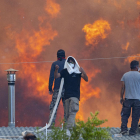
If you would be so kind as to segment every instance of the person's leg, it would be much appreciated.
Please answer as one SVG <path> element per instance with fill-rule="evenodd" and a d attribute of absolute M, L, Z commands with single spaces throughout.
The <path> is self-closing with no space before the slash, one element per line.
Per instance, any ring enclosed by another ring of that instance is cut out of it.
<path fill-rule="evenodd" d="M 65 100 L 63 96 L 62 99 L 64 112 L 64 122 L 66 122 L 66 117 L 65 104 Z"/>
<path fill-rule="evenodd" d="M 71 98 L 70 99 L 69 112 L 68 118 L 67 121 L 67 128 L 69 129 L 75 126 L 75 118 L 77 111 L 78 113 L 79 107 L 79 100 L 77 98 L 73 97 Z"/>
<path fill-rule="evenodd" d="M 132 119 L 131 128 L 129 132 L 130 135 L 132 135 L 136 134 L 136 132 L 138 124 L 140 113 L 140 101 L 138 100 L 133 100 L 134 102 L 132 108 Z"/>
<path fill-rule="evenodd" d="M 52 95 L 52 100 L 49 108 L 50 110 L 49 120 L 50 120 L 53 110 L 54 107 L 56 102 L 59 90 L 54 90 L 53 97 Z M 52 121 L 51 125 L 55 124 L 56 115 L 59 104 L 61 99 L 60 99 L 55 113 L 53 118 Z"/>
<path fill-rule="evenodd" d="M 66 99 L 65 102 L 64 111 L 65 109 L 65 120 L 66 118 L 65 122 L 67 123 L 67 122 L 69 115 L 69 111 L 70 99 Z"/>
<path fill-rule="evenodd" d="M 128 130 L 127 126 L 129 115 L 130 117 L 131 109 L 131 100 L 125 100 L 123 104 L 123 105 L 121 113 L 121 123 L 122 121 L 121 128 L 121 132 L 124 133 L 122 132 L 127 132 Z"/>

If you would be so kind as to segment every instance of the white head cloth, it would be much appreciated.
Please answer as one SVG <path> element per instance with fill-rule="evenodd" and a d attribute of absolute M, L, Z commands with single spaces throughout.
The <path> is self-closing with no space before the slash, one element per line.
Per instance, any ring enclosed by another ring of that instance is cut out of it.
<path fill-rule="evenodd" d="M 79 70 L 80 67 L 78 63 L 74 57 L 70 56 L 69 56 L 65 62 L 64 69 L 68 69 L 67 70 L 69 74 L 76 73 L 81 73 Z M 75 61 L 75 67 L 73 69 L 67 61 L 69 57 L 72 57 Z"/>

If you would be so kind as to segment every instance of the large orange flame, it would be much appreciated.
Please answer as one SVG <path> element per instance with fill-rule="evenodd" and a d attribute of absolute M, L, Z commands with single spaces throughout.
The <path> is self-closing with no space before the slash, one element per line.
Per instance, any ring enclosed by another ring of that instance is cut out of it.
<path fill-rule="evenodd" d="M 110 32 L 111 30 L 109 23 L 105 20 L 101 19 L 102 20 L 98 20 L 93 23 L 94 24 L 89 24 L 85 25 L 83 29 L 82 29 L 86 34 L 85 39 L 86 37 L 86 45 L 94 45 L 98 44 L 99 41 L 106 38 Z"/>

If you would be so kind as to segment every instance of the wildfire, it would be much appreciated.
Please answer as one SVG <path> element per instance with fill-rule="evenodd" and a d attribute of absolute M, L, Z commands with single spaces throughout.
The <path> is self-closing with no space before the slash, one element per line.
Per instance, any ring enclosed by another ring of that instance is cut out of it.
<path fill-rule="evenodd" d="M 124 62 L 126 63 L 129 62 L 129 63 L 134 60 L 140 60 L 140 54 L 135 54 L 137 55 L 134 55 L 131 57 L 126 58 Z M 134 57 L 133 58 L 133 56 L 134 56 Z"/>
<path fill-rule="evenodd" d="M 140 28 L 140 12 L 139 15 L 135 20 L 128 20 L 127 23 L 129 26 L 134 26 L 136 28 Z"/>
<path fill-rule="evenodd" d="M 29 62 L 36 61 L 38 56 L 39 56 L 44 49 L 44 47 L 42 47 L 50 44 L 50 40 L 53 40 L 56 35 L 57 37 L 57 32 L 52 29 L 50 24 L 48 23 L 47 23 L 45 28 L 41 27 L 38 28 L 40 28 L 39 31 L 31 30 L 30 31 L 30 32 L 24 29 L 20 32 L 22 33 L 14 33 L 15 36 L 16 37 L 10 36 L 14 34 L 9 34 L 10 38 L 14 38 L 16 43 L 17 53 L 18 51 L 19 57 L 18 62 Z M 48 84 L 47 80 L 49 79 L 49 70 L 44 66 L 41 67 L 41 69 L 37 70 L 37 68 L 36 64 L 26 64 L 22 65 L 22 72 L 19 71 L 20 74 L 21 72 L 21 78 L 25 79 L 22 76 L 26 75 L 30 80 L 26 82 L 29 84 L 27 84 L 29 89 L 34 85 L 35 87 L 32 94 L 27 94 L 28 96 L 32 96 L 33 93 L 35 97 L 36 96 L 42 98 L 44 98 L 44 96 L 48 97 L 46 98 L 47 102 L 50 102 L 50 98 L 46 92 L 46 91 L 48 88 Z"/>
<path fill-rule="evenodd" d="M 125 46 L 123 44 L 122 49 L 126 51 L 127 51 L 130 43 L 128 41 Z"/>
<path fill-rule="evenodd" d="M 101 70 L 95 69 L 97 70 L 93 70 L 95 71 L 93 72 L 88 71 L 87 73 L 89 76 L 88 80 L 89 80 L 87 83 L 82 81 L 81 84 L 81 93 L 80 104 L 83 104 L 84 102 L 85 101 L 92 97 L 100 98 L 98 97 L 100 97 L 99 94 L 101 90 L 97 87 L 94 89 L 92 87 L 89 83 L 90 83 L 92 79 L 97 75 L 95 74 L 101 73 Z"/>
<path fill-rule="evenodd" d="M 101 20 L 103 19 L 95 21 L 93 24 L 86 24 L 82 30 L 86 33 L 86 37 L 85 35 L 86 40 L 86 44 L 87 46 L 91 44 L 91 45 L 95 45 L 98 44 L 99 41 L 106 38 L 109 34 L 111 30 L 110 25 L 106 20 Z"/>
<path fill-rule="evenodd" d="M 119 83 L 121 76 L 121 74 L 128 70 L 126 66 L 130 62 L 135 59 L 140 60 L 139 48 L 140 28 L 140 4 L 139 0 L 99 0 L 75 1 L 77 2 L 69 1 L 43 0 L 44 1 L 34 0 L 34 2 L 28 1 L 8 1 L 2 0 L 0 6 L 0 21 L 1 19 L 0 28 L 1 32 L 0 39 L 0 49 L 1 63 L 12 63 L 1 65 L 1 84 L 0 82 L 1 90 L 1 107 L 0 109 L 3 115 L 0 116 L 0 126 L 7 124 L 8 113 L 7 108 L 7 93 L 6 95 L 7 85 L 5 70 L 11 67 L 18 70 L 16 85 L 16 120 L 18 121 L 17 126 L 42 126 L 48 121 L 49 111 L 49 106 L 52 96 L 48 94 L 48 85 L 51 63 L 32 63 L 12 64 L 18 62 L 34 62 L 51 60 L 55 60 L 56 56 L 56 51 L 59 49 L 64 49 L 67 56 L 71 55 L 78 59 L 90 59 L 90 61 L 82 61 L 81 65 L 85 70 L 89 78 L 89 82 L 87 83 L 81 80 L 81 90 L 80 109 L 76 117 L 85 120 L 88 116 L 89 112 L 93 112 L 98 109 L 101 113 L 101 118 L 110 120 L 108 126 L 119 127 L 121 118 L 120 115 L 121 106 L 119 102 Z M 63 115 L 63 108 L 61 103 L 57 113 L 62 119 Z M 92 58 L 114 58 L 114 59 L 102 59 L 94 61 L 91 61 Z M 130 56 L 136 53 L 133 57 L 129 57 L 126 59 L 120 58 L 125 56 Z M 120 59 L 115 59 L 117 55 Z M 93 99 L 94 104 L 91 103 Z M 84 39 L 84 33 L 85 35 L 85 42 Z"/>
<path fill-rule="evenodd" d="M 43 51 L 43 46 L 48 45 L 50 44 L 50 40 L 53 40 L 54 37 L 57 36 L 57 32 L 52 30 L 51 25 L 49 24 L 46 26 L 49 28 L 45 29 L 41 27 L 39 31 L 35 31 L 33 30 L 29 32 L 26 30 L 21 30 L 23 31 L 19 34 L 17 34 L 16 39 L 16 47 L 18 51 L 20 58 L 21 56 L 22 61 L 33 60 Z"/>
<path fill-rule="evenodd" d="M 87 100 L 93 97 L 98 98 L 100 98 L 100 95 L 99 95 L 101 91 L 99 87 L 96 87 L 94 90 L 93 88 L 89 83 L 90 83 L 92 79 L 97 75 L 95 74 L 101 73 L 101 70 L 97 69 L 92 70 L 95 72 L 87 71 L 88 79 L 89 77 L 88 81 L 89 79 L 88 83 L 84 82 L 82 79 L 81 84 L 81 91 L 80 100 L 79 105 L 80 103 L 80 109 L 77 115 L 76 114 L 76 118 L 81 120 L 85 120 L 86 119 L 82 116 L 84 116 L 84 112 L 82 108 L 82 107 Z"/>
<path fill-rule="evenodd" d="M 137 1 L 137 5 L 139 9 L 140 6 L 140 1 Z"/>
<path fill-rule="evenodd" d="M 17 50 L 17 52 L 19 56 L 17 62 L 35 62 L 43 51 L 46 50 L 45 46 L 50 45 L 50 41 L 54 39 L 54 37 L 58 35 L 57 31 L 53 30 L 50 23 L 45 21 L 47 20 L 45 19 L 47 18 L 39 16 L 41 17 L 38 17 L 39 23 L 39 30 L 36 30 L 32 28 L 30 30 L 22 29 L 22 31 L 20 32 L 11 31 L 11 25 L 10 25 L 5 28 L 7 32 L 8 37 L 13 40 L 14 40 L 16 45 L 15 46 Z M 23 64 L 20 68 L 19 74 L 21 79 L 24 79 L 24 76 L 28 77 L 27 85 L 28 89 L 27 92 L 31 92 L 30 94 L 26 94 L 26 96 L 35 96 L 40 98 L 49 103 L 50 103 L 51 96 L 49 96 L 48 91 L 48 85 L 49 73 L 49 69 L 45 67 L 48 66 L 50 67 L 50 64 L 43 65 L 42 64 L 40 68 L 37 67 L 37 64 L 31 64 L 33 63 L 29 64 Z M 53 15 L 56 16 L 56 15 L 59 11 L 60 10 L 59 5 L 50 0 L 48 2 L 47 0 L 47 5 L 46 9 L 53 17 Z M 50 6 L 54 8 L 50 9 L 49 8 Z M 45 27 L 44 25 L 45 22 Z"/>
<path fill-rule="evenodd" d="M 56 17 L 60 10 L 60 8 L 59 4 L 56 3 L 52 0 L 47 0 L 46 2 L 46 6 L 45 10 L 53 17 Z"/>

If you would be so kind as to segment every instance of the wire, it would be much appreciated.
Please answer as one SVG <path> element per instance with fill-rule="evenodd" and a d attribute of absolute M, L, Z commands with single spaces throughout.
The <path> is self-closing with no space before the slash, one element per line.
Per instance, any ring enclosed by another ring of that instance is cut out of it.
<path fill-rule="evenodd" d="M 86 61 L 99 60 L 113 59 L 127 58 L 132 57 L 140 57 L 140 56 L 128 56 L 124 57 L 114 57 L 104 58 L 100 58 L 86 59 L 77 59 L 77 61 L 81 61 L 85 60 Z M 19 64 L 32 63 L 42 63 L 53 62 L 55 61 L 38 61 L 36 62 L 25 62 L 11 63 L 0 63 L 0 65 L 7 64 Z"/>
<path fill-rule="evenodd" d="M 84 60 L 97 60 L 110 59 L 116 59 L 123 58 L 136 57 L 140 57 L 140 56 L 127 56 L 125 57 L 115 57 L 103 58 L 99 58 L 87 59 L 80 59 L 77 61 Z"/>
<path fill-rule="evenodd" d="M 36 62 L 24 62 L 12 63 L 0 63 L 0 65 L 5 64 L 18 64 L 31 63 L 40 63 L 51 62 L 55 62 L 53 61 L 40 61 Z"/>

